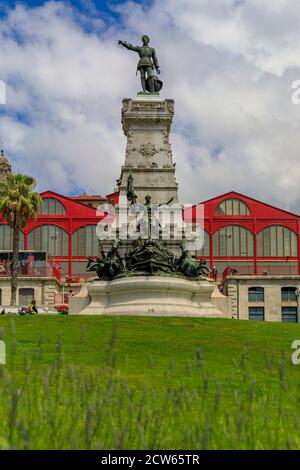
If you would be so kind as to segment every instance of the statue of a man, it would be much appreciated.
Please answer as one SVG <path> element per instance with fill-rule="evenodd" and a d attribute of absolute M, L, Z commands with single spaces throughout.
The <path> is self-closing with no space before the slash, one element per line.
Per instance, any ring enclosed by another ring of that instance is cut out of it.
<path fill-rule="evenodd" d="M 130 171 L 127 181 L 127 200 L 131 202 L 131 205 L 135 205 L 137 200 L 137 196 L 134 191 L 133 180 L 132 172 Z"/>
<path fill-rule="evenodd" d="M 130 50 L 134 51 L 138 53 L 140 58 L 139 62 L 137 66 L 137 70 L 140 71 L 142 88 L 144 92 L 148 91 L 152 93 L 156 91 L 160 91 L 163 83 L 154 76 L 154 66 L 158 75 L 160 72 L 158 61 L 156 54 L 155 49 L 149 46 L 150 39 L 146 34 L 142 38 L 143 44 L 142 46 L 133 46 L 125 41 L 120 40 L 117 42 L 124 47 Z"/>

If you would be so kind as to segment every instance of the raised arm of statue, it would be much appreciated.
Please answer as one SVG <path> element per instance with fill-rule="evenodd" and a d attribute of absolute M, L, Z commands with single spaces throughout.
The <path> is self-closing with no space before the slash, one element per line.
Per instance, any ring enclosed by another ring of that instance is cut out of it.
<path fill-rule="evenodd" d="M 124 47 L 130 50 L 138 52 L 140 48 L 137 46 L 133 46 L 125 41 L 118 40 L 118 44 L 120 44 Z"/>

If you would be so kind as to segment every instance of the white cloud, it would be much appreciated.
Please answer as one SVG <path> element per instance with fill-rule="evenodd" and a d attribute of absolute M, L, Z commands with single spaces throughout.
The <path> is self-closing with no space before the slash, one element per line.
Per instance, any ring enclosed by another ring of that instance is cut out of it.
<path fill-rule="evenodd" d="M 196 202 L 230 190 L 236 190 L 299 213 L 300 192 L 299 187 L 300 107 L 291 104 L 291 82 L 300 78 L 300 40 L 297 33 L 300 20 L 300 4 L 291 0 L 183 0 L 160 2 L 156 0 L 149 10 L 130 2 L 118 8 L 123 22 L 105 29 L 104 19 L 93 14 L 91 18 L 80 16 L 64 3 L 48 2 L 43 7 L 32 9 L 19 6 L 0 22 L 0 77 L 8 83 L 6 114 L 0 116 L 0 137 L 4 142 L 15 169 L 34 174 L 39 182 L 39 189 L 51 189 L 65 193 L 77 188 L 104 194 L 112 191 L 124 159 L 125 138 L 122 134 L 120 119 L 121 100 L 125 96 L 134 96 L 139 86 L 135 73 L 137 56 L 116 46 L 118 38 L 139 43 L 141 34 L 148 33 L 157 51 L 165 84 L 163 96 L 175 98 L 175 119 L 171 138 L 183 202 Z"/>

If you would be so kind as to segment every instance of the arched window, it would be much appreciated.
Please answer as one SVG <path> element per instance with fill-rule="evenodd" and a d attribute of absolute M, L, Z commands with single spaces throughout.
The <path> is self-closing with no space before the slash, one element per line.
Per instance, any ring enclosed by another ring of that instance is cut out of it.
<path fill-rule="evenodd" d="M 0 227 L 0 250 L 11 251 L 13 248 L 13 232 L 10 226 L 9 225 L 1 224 Z M 20 231 L 20 241 L 19 248 L 20 250 L 24 250 L 24 233 Z"/>
<path fill-rule="evenodd" d="M 227 257 L 252 257 L 254 252 L 253 247 L 253 234 L 249 230 L 237 225 L 233 225 L 224 227 L 214 233 L 213 239 L 214 251 L 214 256 Z"/>
<path fill-rule="evenodd" d="M 68 251 L 69 237 L 68 233 L 61 228 L 57 226 L 53 225 L 44 225 L 34 229 L 29 233 L 28 238 L 28 246 L 29 250 L 34 250 L 38 251 L 47 252 L 49 256 L 68 256 Z"/>
<path fill-rule="evenodd" d="M 42 201 L 41 214 L 44 215 L 66 215 L 66 211 L 65 208 L 62 203 L 58 200 L 54 198 L 44 198 Z"/>
<path fill-rule="evenodd" d="M 297 301 L 297 297 L 296 293 L 297 289 L 296 287 L 282 287 L 281 292 L 281 298 L 282 302 L 291 301 L 295 302 Z"/>
<path fill-rule="evenodd" d="M 98 239 L 96 233 L 96 225 L 89 225 L 82 227 L 73 233 L 72 247 L 73 245 L 72 254 L 74 256 L 81 256 L 85 257 L 90 256 L 97 256 L 99 252 L 99 244 Z"/>
<path fill-rule="evenodd" d="M 197 256 L 201 257 L 209 257 L 210 255 L 210 236 L 208 232 L 204 230 L 203 233 L 204 239 L 200 241 L 203 242 L 203 245 L 200 250 L 199 248 L 197 251 Z"/>
<path fill-rule="evenodd" d="M 238 199 L 230 198 L 231 199 L 227 199 L 220 203 L 216 210 L 216 215 L 233 215 L 246 216 L 250 215 L 250 211 L 247 205 L 242 201 Z"/>
<path fill-rule="evenodd" d="M 248 290 L 248 301 L 251 302 L 264 302 L 264 288 L 262 287 L 250 287 Z"/>
<path fill-rule="evenodd" d="M 297 257 L 298 250 L 297 247 L 297 235 L 292 231 L 289 228 L 277 225 L 278 226 L 274 225 L 266 228 L 257 234 L 257 252 L 259 257 Z"/>

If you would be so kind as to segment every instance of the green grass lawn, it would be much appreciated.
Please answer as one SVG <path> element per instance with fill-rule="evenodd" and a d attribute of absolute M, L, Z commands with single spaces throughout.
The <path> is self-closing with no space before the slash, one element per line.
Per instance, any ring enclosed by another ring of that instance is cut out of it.
<path fill-rule="evenodd" d="M 299 325 L 213 319 L 136 317 L 78 317 L 66 316 L 44 317 L 0 317 L 0 324 L 7 347 L 7 364 L 0 369 L 0 409 L 1 415 L 0 448 L 59 449 L 63 448 L 100 449 L 168 448 L 172 449 L 271 448 L 300 448 L 300 368 L 291 364 L 291 343 L 300 337 Z"/>

